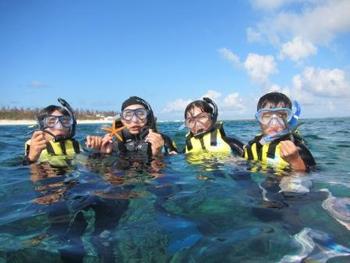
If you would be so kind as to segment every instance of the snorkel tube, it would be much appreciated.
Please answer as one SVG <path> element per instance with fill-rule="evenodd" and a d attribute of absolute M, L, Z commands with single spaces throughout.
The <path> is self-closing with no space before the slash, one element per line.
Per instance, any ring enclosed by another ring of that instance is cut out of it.
<path fill-rule="evenodd" d="M 289 129 L 292 131 L 293 131 L 301 124 L 298 124 L 299 117 L 301 113 L 301 107 L 299 103 L 295 100 L 294 99 L 292 108 L 293 114 L 293 115 L 291 119 L 288 124 Z"/>
<path fill-rule="evenodd" d="M 74 115 L 74 112 L 72 108 L 68 102 L 62 98 L 58 98 L 58 101 L 62 106 L 68 113 L 71 118 L 72 118 L 73 122 L 72 126 L 70 130 L 69 137 L 66 138 L 70 138 L 74 137 L 76 129 L 76 125 L 77 123 L 76 119 Z"/>
<path fill-rule="evenodd" d="M 297 128 L 300 124 L 298 122 L 301 112 L 301 107 L 299 103 L 295 100 L 293 101 L 292 110 L 293 114 L 291 119 L 290 121 L 286 123 L 286 129 L 283 130 L 278 133 L 271 136 L 272 135 L 266 135 L 261 138 L 260 143 L 262 144 L 269 143 L 284 136 L 288 134 L 292 134 Z"/>
<path fill-rule="evenodd" d="M 213 112 L 211 115 L 212 116 L 211 120 L 212 118 L 212 127 L 211 125 L 210 129 L 216 124 L 218 115 L 218 109 L 217 105 L 213 100 L 208 97 L 204 97 L 203 100 L 204 101 L 210 105 L 212 106 Z"/>

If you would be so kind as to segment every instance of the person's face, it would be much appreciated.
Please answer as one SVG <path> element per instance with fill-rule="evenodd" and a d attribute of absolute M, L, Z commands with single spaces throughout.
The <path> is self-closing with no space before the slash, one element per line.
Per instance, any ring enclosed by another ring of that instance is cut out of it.
<path fill-rule="evenodd" d="M 186 125 L 194 135 L 198 134 L 199 133 L 208 131 L 212 124 L 211 116 L 208 112 L 203 112 L 201 108 L 195 106 L 186 113 Z"/>
<path fill-rule="evenodd" d="M 261 112 L 261 118 L 260 125 L 263 135 L 267 135 L 271 136 L 275 135 L 284 130 L 287 128 L 288 120 L 288 112 L 283 110 L 275 110 L 278 108 L 285 108 L 285 104 L 284 103 L 280 103 L 276 105 L 274 104 L 268 103 L 264 108 L 260 110 Z"/>
<path fill-rule="evenodd" d="M 148 113 L 144 106 L 139 104 L 135 104 L 127 107 L 122 111 L 121 116 L 121 120 L 123 124 L 128 130 L 130 133 L 135 135 L 140 133 L 141 129 L 146 125 L 148 116 Z"/>
<path fill-rule="evenodd" d="M 45 125 L 48 127 L 44 129 L 46 130 L 55 136 L 67 136 L 69 133 L 72 123 L 71 117 L 69 116 L 64 115 L 60 112 L 56 110 L 55 111 L 51 113 L 48 117 L 45 118 Z"/>

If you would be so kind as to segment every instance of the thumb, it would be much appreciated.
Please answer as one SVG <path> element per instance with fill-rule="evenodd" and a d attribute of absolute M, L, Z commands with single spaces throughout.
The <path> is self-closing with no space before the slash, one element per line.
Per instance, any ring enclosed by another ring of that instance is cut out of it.
<path fill-rule="evenodd" d="M 104 147 L 111 145 L 113 143 L 112 138 L 107 138 L 109 137 L 102 139 L 101 146 Z"/>
<path fill-rule="evenodd" d="M 154 133 L 153 129 L 149 129 L 149 134 L 152 133 Z"/>
<path fill-rule="evenodd" d="M 89 136 L 87 136 L 85 140 L 85 145 L 88 147 L 92 146 L 91 145 L 91 137 Z"/>

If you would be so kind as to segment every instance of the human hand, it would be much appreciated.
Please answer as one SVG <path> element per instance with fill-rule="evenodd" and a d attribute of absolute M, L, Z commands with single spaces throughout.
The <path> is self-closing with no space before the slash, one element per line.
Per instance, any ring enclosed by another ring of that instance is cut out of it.
<path fill-rule="evenodd" d="M 101 147 L 100 149 L 101 153 L 105 153 L 110 154 L 112 152 L 113 148 L 113 136 L 111 134 L 107 134 L 103 137 Z"/>
<path fill-rule="evenodd" d="M 86 137 L 86 141 L 85 143 L 86 147 L 98 150 L 100 150 L 100 148 L 102 144 L 102 137 L 100 136 L 88 136 Z"/>
<path fill-rule="evenodd" d="M 113 144 L 113 140 L 111 135 L 110 134 L 106 134 L 104 137 L 98 136 L 87 136 L 86 139 L 86 145 L 89 149 L 90 148 L 100 151 L 102 153 L 110 153 L 112 152 Z"/>
<path fill-rule="evenodd" d="M 280 141 L 280 155 L 285 161 L 289 163 L 292 169 L 298 171 L 305 171 L 306 167 L 299 153 L 299 149 L 291 140 Z"/>
<path fill-rule="evenodd" d="M 164 140 L 161 135 L 161 134 L 155 132 L 151 129 L 149 129 L 149 132 L 147 136 L 145 141 L 151 143 L 152 155 L 154 156 L 160 153 L 161 149 L 164 145 Z"/>
<path fill-rule="evenodd" d="M 46 147 L 47 140 L 44 132 L 42 131 L 35 131 L 32 136 L 30 142 L 30 146 L 28 156 L 27 156 L 30 161 L 33 162 L 37 161 L 39 158 L 41 153 Z"/>

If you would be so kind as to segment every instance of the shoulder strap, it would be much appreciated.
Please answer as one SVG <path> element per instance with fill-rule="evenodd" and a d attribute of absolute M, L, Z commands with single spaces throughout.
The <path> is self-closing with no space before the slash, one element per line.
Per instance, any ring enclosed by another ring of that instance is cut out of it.
<path fill-rule="evenodd" d="M 201 137 L 199 138 L 201 145 L 202 149 L 205 150 L 206 150 L 206 149 L 203 137 Z"/>
<path fill-rule="evenodd" d="M 56 154 L 50 142 L 47 142 L 46 145 L 47 152 L 51 155 L 56 155 Z"/>
<path fill-rule="evenodd" d="M 255 137 L 247 143 L 249 144 L 247 145 L 251 145 L 255 143 L 260 141 L 262 137 L 262 135 L 260 134 L 256 136 Z"/>
<path fill-rule="evenodd" d="M 276 141 L 271 142 L 268 147 L 267 153 L 267 157 L 270 158 L 274 159 L 275 157 L 276 148 L 280 141 L 276 140 Z"/>
<path fill-rule="evenodd" d="M 258 142 L 256 142 L 256 150 L 259 162 L 260 161 L 262 161 L 262 151 L 263 145 L 262 145 Z"/>
<path fill-rule="evenodd" d="M 66 147 L 66 143 L 65 145 L 66 141 L 66 140 L 62 141 L 59 141 L 59 144 L 61 148 L 63 155 L 66 155 L 67 154 Z"/>
<path fill-rule="evenodd" d="M 212 146 L 216 146 L 217 144 L 217 135 L 218 129 L 214 129 L 210 134 L 211 138 L 210 136 L 210 145 Z"/>
<path fill-rule="evenodd" d="M 72 140 L 72 144 L 74 149 L 74 152 L 77 153 L 77 154 L 81 152 L 80 149 L 80 147 L 79 142 L 74 139 L 70 139 Z"/>
<path fill-rule="evenodd" d="M 252 147 L 255 143 L 259 142 L 259 141 L 261 137 L 261 135 L 257 135 L 259 136 L 256 136 L 251 140 L 244 146 L 246 150 L 247 156 L 244 157 L 248 159 L 249 160 L 254 160 L 254 156 L 252 151 Z"/>
<path fill-rule="evenodd" d="M 245 147 L 245 151 L 247 155 L 247 156 L 244 157 L 248 159 L 248 160 L 252 160 L 254 159 L 251 147 L 251 144 L 247 144 Z"/>
<path fill-rule="evenodd" d="M 191 142 L 191 137 L 192 139 L 193 135 L 189 133 L 186 137 L 186 146 L 188 151 L 192 150 L 193 148 L 193 146 Z"/>

